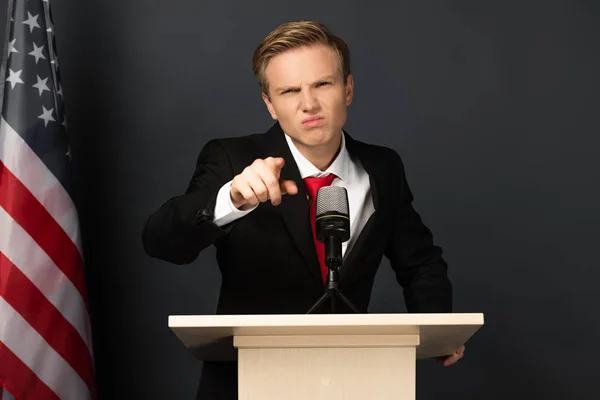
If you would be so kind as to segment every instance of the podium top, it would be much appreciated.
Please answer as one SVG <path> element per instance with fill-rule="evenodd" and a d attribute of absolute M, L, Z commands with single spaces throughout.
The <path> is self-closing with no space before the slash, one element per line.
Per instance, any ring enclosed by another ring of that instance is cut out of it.
<path fill-rule="evenodd" d="M 428 313 L 424 314 L 408 313 L 396 313 L 392 314 L 312 314 L 258 315 L 170 315 L 168 321 L 168 325 L 185 345 L 201 360 L 236 360 L 236 352 L 233 346 L 233 336 L 306 335 L 418 335 L 417 358 L 428 358 L 450 354 L 467 341 L 484 323 L 483 313 Z"/>

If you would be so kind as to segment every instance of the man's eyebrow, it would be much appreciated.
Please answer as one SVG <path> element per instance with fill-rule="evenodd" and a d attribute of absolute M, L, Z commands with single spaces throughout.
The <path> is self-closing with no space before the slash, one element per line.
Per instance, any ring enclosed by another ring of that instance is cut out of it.
<path fill-rule="evenodd" d="M 333 80 L 336 78 L 332 75 L 328 75 L 321 77 L 313 82 L 312 81 L 311 85 L 319 82 L 331 80 Z M 276 92 L 280 92 L 285 91 L 291 89 L 297 89 L 298 87 L 299 86 L 290 85 L 288 86 L 283 86 L 276 88 Z"/>
<path fill-rule="evenodd" d="M 275 89 L 277 92 L 286 91 L 284 90 L 299 88 L 296 86 L 282 86 Z"/>

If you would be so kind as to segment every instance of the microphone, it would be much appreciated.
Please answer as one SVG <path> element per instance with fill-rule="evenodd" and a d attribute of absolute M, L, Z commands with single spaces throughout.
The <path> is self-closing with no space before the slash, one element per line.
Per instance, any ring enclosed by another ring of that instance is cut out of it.
<path fill-rule="evenodd" d="M 339 290 L 339 268 L 342 264 L 342 243 L 350 239 L 350 224 L 348 198 L 346 189 L 338 186 L 329 186 L 318 189 L 315 207 L 315 233 L 318 241 L 324 243 L 325 257 L 325 263 L 328 269 L 325 292 L 315 304 L 309 309 L 308 314 L 317 311 L 326 301 L 330 300 L 330 313 L 336 313 L 338 300 L 342 301 L 349 309 L 356 313 L 360 312 L 344 294 Z"/>
<path fill-rule="evenodd" d="M 342 243 L 350 239 L 350 224 L 348 198 L 347 192 L 344 187 L 334 186 L 327 186 L 319 189 L 317 193 L 316 205 L 315 228 L 317 240 L 324 243 L 325 251 L 325 263 L 329 268 L 337 269 L 342 263 Z"/>

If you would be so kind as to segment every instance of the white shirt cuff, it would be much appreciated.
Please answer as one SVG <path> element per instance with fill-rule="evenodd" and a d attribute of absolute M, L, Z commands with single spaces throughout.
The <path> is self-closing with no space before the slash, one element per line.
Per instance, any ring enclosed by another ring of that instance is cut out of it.
<path fill-rule="evenodd" d="M 218 193 L 214 213 L 214 218 L 213 222 L 218 226 L 223 226 L 232 222 L 246 215 L 255 209 L 258 205 L 253 206 L 245 205 L 239 209 L 234 206 L 231 200 L 230 189 L 232 181 L 229 181 L 221 187 Z"/>

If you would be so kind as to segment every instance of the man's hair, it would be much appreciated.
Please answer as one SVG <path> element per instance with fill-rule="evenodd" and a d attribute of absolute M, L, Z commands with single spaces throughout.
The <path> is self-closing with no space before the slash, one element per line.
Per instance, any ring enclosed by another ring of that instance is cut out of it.
<path fill-rule="evenodd" d="M 345 84 L 348 76 L 351 72 L 350 67 L 350 54 L 348 46 L 344 39 L 331 33 L 327 27 L 320 23 L 315 21 L 297 21 L 295 22 L 290 22 L 280 25 L 266 36 L 256 49 L 253 56 L 253 69 L 254 75 L 260 86 L 262 92 L 268 95 L 269 86 L 265 74 L 266 67 L 271 59 L 277 55 L 290 50 L 318 44 L 328 45 L 334 53 L 338 57 L 340 69 L 344 79 Z"/>

